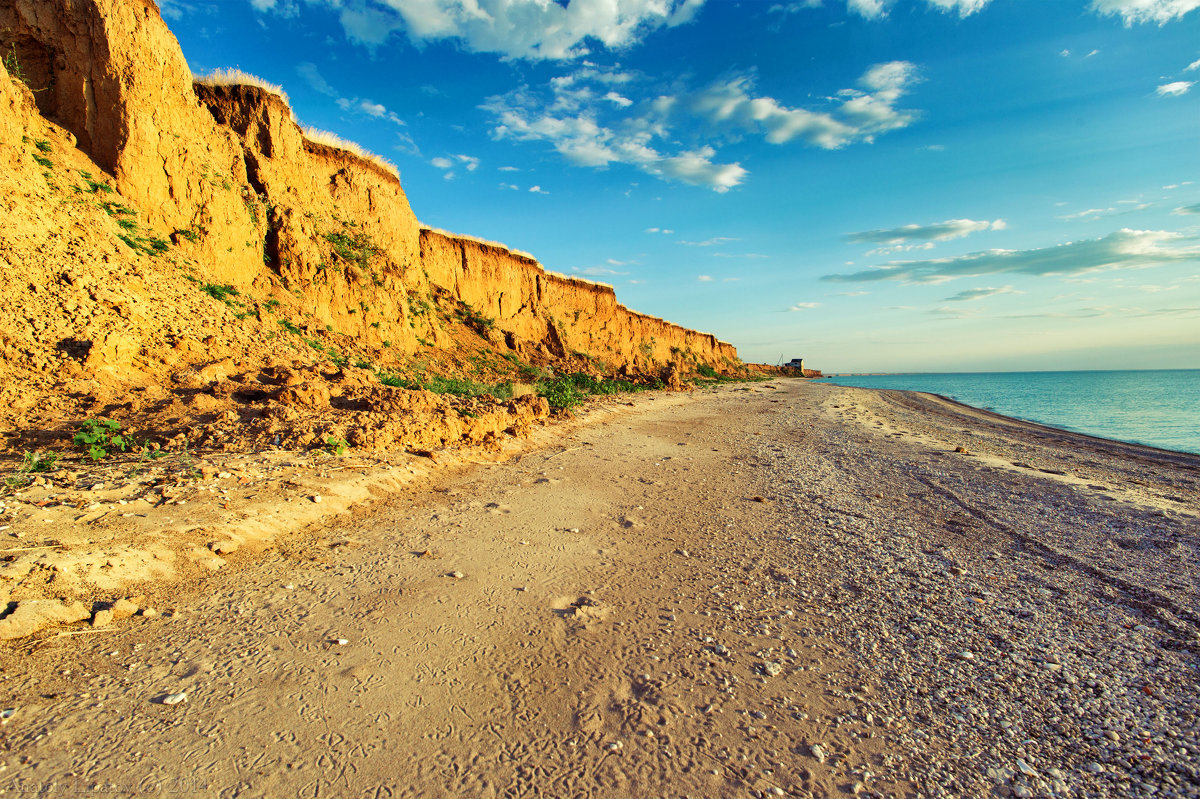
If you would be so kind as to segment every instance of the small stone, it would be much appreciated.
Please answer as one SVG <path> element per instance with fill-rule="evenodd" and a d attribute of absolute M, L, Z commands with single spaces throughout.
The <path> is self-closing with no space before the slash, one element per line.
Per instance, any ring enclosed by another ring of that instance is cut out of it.
<path fill-rule="evenodd" d="M 181 703 L 185 703 L 187 700 L 187 696 L 186 692 L 179 692 L 168 695 L 161 700 L 161 703 L 165 705 L 175 705 Z"/>
<path fill-rule="evenodd" d="M 779 675 L 782 671 L 782 665 L 776 662 L 765 662 L 760 665 L 760 671 L 767 676 L 774 677 Z"/>
<path fill-rule="evenodd" d="M 448 574 L 449 577 L 456 579 L 462 579 L 465 575 L 461 572 L 455 571 Z"/>
<path fill-rule="evenodd" d="M 726 646 L 718 644 L 709 648 L 715 655 L 723 656 L 727 656 L 730 654 L 730 650 Z"/>
<path fill-rule="evenodd" d="M 607 751 L 613 752 L 618 751 L 623 748 L 623 743 L 619 741 L 609 743 L 606 747 Z"/>
<path fill-rule="evenodd" d="M 313 495 L 311 499 L 314 504 L 318 504 L 322 503 L 323 499 L 321 495 L 317 494 L 318 495 Z"/>
<path fill-rule="evenodd" d="M 228 479 L 233 476 L 231 473 L 222 471 L 216 475 L 220 479 Z"/>
<path fill-rule="evenodd" d="M 116 601 L 111 608 L 113 615 L 113 619 L 119 621 L 130 617 L 137 613 L 139 607 L 135 603 L 128 599 L 123 598 Z"/>
<path fill-rule="evenodd" d="M 961 446 L 956 446 L 954 452 L 962 454 L 971 454 L 965 447 Z"/>
<path fill-rule="evenodd" d="M 143 618 L 154 618 L 159 616 L 159 611 L 151 607 L 142 609 L 141 614 Z"/>
<path fill-rule="evenodd" d="M 1120 741 L 1120 735 L 1114 731 L 1110 730 L 1106 730 L 1104 733 L 1105 738 L 1115 743 Z"/>
<path fill-rule="evenodd" d="M 349 642 L 349 640 L 344 638 L 339 638 L 334 640 L 334 644 L 341 646 L 347 645 Z"/>
<path fill-rule="evenodd" d="M 1023 760 L 1018 758 L 1015 762 L 1016 767 L 1021 773 L 1027 776 L 1034 777 L 1038 776 L 1038 772 Z"/>
<path fill-rule="evenodd" d="M 219 555 L 224 555 L 231 554 L 239 549 L 239 543 L 232 541 L 221 541 L 217 542 L 212 542 L 208 545 L 210 550 Z"/>
<path fill-rule="evenodd" d="M 827 754 L 824 749 L 820 744 L 811 744 L 809 747 L 811 755 L 819 762 L 824 763 L 827 757 Z"/>
<path fill-rule="evenodd" d="M 102 627 L 112 623 L 114 619 L 114 614 L 112 609 L 103 609 L 95 612 L 92 621 L 92 627 Z"/>
<path fill-rule="evenodd" d="M 958 566 L 950 567 L 951 574 L 958 576 L 962 576 L 966 574 L 966 569 Z"/>

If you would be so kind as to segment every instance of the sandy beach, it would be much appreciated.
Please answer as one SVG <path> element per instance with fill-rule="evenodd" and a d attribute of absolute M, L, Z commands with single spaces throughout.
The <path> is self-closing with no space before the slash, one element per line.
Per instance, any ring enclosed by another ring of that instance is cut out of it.
<path fill-rule="evenodd" d="M 1199 796 L 1200 458 L 1041 428 L 925 396 L 778 380 L 612 402 L 586 419 L 508 457 L 426 471 L 404 484 L 363 488 L 333 514 L 293 517 L 258 548 L 228 555 L 229 567 L 144 587 L 158 614 L 13 641 L 2 652 L 0 789 L 9 794 L 97 791 L 115 795 L 368 796 Z"/>

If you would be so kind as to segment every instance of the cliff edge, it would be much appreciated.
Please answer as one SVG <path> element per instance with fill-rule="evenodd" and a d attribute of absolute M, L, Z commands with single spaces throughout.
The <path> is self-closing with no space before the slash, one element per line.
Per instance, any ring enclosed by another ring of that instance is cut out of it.
<path fill-rule="evenodd" d="M 392 166 L 335 137 L 299 126 L 281 90 L 231 74 L 196 81 L 157 7 L 148 0 L 5 0 L 0 3 L 0 156 L 6 168 L 0 178 L 6 223 L 0 230 L 0 290 L 13 299 L 0 308 L 0 416 L 9 452 L 62 440 L 78 420 L 95 415 L 137 417 L 156 440 L 245 446 L 261 441 L 309 446 L 332 435 L 363 446 L 394 446 L 396 437 L 362 432 L 361 418 L 332 418 L 392 405 L 459 403 L 464 395 L 487 395 L 511 404 L 508 388 L 484 392 L 478 387 L 530 383 L 567 374 L 618 375 L 632 382 L 674 384 L 690 375 L 741 372 L 735 348 L 714 337 L 631 311 L 618 302 L 611 287 L 549 273 L 532 258 L 499 245 L 421 227 Z M 435 379 L 469 381 L 477 390 L 438 393 L 439 400 L 396 399 L 434 385 Z M 304 433 L 278 422 L 298 415 L 308 420 Z M 431 444 L 417 434 L 412 446 Z"/>

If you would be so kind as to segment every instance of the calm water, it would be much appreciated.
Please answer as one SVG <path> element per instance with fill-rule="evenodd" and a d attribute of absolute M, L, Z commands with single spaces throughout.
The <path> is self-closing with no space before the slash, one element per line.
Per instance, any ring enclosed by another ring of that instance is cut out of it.
<path fill-rule="evenodd" d="M 946 396 L 964 404 L 1055 427 L 1112 439 L 1135 442 L 1173 450 L 1200 453 L 1200 370 L 1142 370 L 1003 373 L 906 374 L 836 377 L 823 380 L 840 385 L 930 392 Z"/>

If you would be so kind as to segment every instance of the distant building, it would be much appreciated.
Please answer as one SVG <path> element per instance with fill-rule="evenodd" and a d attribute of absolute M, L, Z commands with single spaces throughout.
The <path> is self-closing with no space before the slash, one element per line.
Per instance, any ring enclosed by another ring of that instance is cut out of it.
<path fill-rule="evenodd" d="M 803 358 L 794 358 L 784 364 L 784 368 L 793 368 L 798 370 L 802 375 L 804 371 Z"/>

